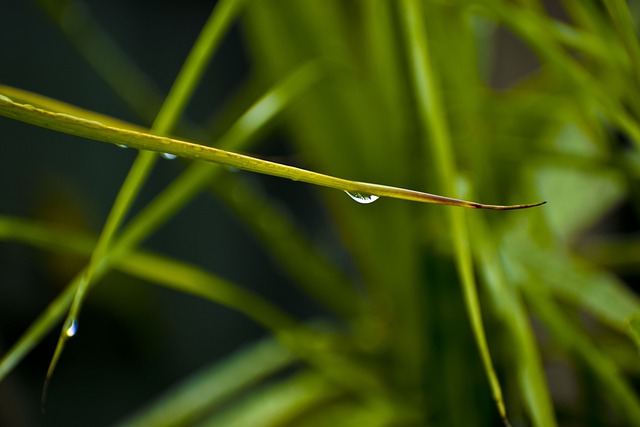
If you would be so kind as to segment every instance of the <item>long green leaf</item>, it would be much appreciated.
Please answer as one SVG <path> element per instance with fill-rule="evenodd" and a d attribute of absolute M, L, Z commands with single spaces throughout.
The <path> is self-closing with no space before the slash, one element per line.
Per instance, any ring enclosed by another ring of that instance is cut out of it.
<path fill-rule="evenodd" d="M 426 11 L 419 0 L 404 0 L 401 5 L 401 10 L 406 33 L 406 43 L 411 63 L 411 75 L 417 95 L 417 104 L 423 132 L 430 137 L 438 177 L 443 188 L 450 193 L 454 193 L 457 176 L 450 135 L 443 100 L 440 95 L 439 82 L 433 60 L 430 56 L 429 41 L 425 20 Z M 491 358 L 482 321 L 480 305 L 478 298 L 466 220 L 462 211 L 450 210 L 448 216 L 453 242 L 458 273 L 461 279 L 464 297 L 471 324 L 498 411 L 503 420 L 508 424 L 502 391 Z"/>
<path fill-rule="evenodd" d="M 106 266 L 97 271 L 98 279 L 107 271 L 106 267 L 114 268 L 142 279 L 200 297 L 238 310 L 277 334 L 281 331 L 297 328 L 297 323 L 287 315 L 255 295 L 194 266 L 161 256 L 143 252 L 130 252 L 127 257 L 109 258 Z M 11 240 L 33 245 L 44 249 L 58 251 L 68 251 L 85 256 L 89 256 L 96 240 L 84 235 L 60 231 L 48 228 L 29 221 L 8 217 L 0 217 L 0 240 Z M 83 270 L 34 322 L 31 326 L 0 360 L 0 380 L 10 372 L 19 362 L 55 325 L 62 317 L 69 306 L 82 277 L 86 270 Z"/>
<path fill-rule="evenodd" d="M 224 361 L 202 370 L 172 389 L 150 406 L 141 410 L 130 418 L 118 424 L 121 427 L 162 427 L 191 425 L 248 388 L 253 386 L 264 378 L 280 371 L 290 365 L 295 359 L 291 353 L 274 340 L 270 339 L 258 343 L 233 355 Z"/>
<path fill-rule="evenodd" d="M 473 202 L 396 187 L 348 180 L 260 159 L 245 155 L 175 139 L 110 126 L 94 121 L 59 113 L 48 111 L 29 105 L 17 103 L 0 94 L 0 115 L 42 127 L 86 138 L 139 149 L 171 154 L 189 159 L 204 160 L 235 168 L 289 179 L 337 189 L 351 193 L 353 197 L 365 203 L 371 201 L 371 196 L 395 198 L 420 202 L 484 209 L 503 210 L 521 209 L 538 206 L 546 202 L 512 205 L 492 205 Z M 274 97 L 270 102 L 279 103 Z M 252 120 L 252 117 L 245 117 L 245 120 Z"/>
<path fill-rule="evenodd" d="M 534 332 L 528 318 L 528 313 L 514 285 L 508 283 L 498 250 L 486 223 L 480 217 L 474 216 L 471 220 L 471 226 L 476 237 L 474 241 L 475 256 L 480 262 L 481 268 L 487 288 L 490 293 L 494 309 L 501 319 L 509 338 L 509 342 L 514 343 L 513 350 L 514 363 L 517 368 L 518 383 L 527 408 L 534 425 L 540 427 L 553 426 L 557 425 L 554 414 L 552 400 L 545 379 L 545 375 Z"/>
<path fill-rule="evenodd" d="M 82 277 L 60 335 L 56 349 L 47 373 L 43 397 L 43 403 L 46 398 L 47 386 L 64 347 L 65 341 L 77 332 L 79 311 L 89 288 L 94 282 L 94 276 L 100 262 L 102 262 L 117 231 L 150 173 L 157 158 L 154 153 L 142 151 L 134 163 L 118 194 L 101 233 L 86 270 Z M 162 135 L 170 131 L 178 121 L 187 102 L 194 90 L 224 32 L 229 26 L 243 0 L 224 0 L 217 5 L 192 49 L 168 96 L 151 128 L 151 132 Z"/>

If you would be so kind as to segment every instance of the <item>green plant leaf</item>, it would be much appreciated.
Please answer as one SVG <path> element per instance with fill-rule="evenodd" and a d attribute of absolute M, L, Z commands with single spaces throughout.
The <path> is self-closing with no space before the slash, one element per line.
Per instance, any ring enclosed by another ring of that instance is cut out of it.
<path fill-rule="evenodd" d="M 445 109 L 439 89 L 439 82 L 436 69 L 430 55 L 429 40 L 425 18 L 427 12 L 418 0 L 407 0 L 402 2 L 403 21 L 406 28 L 406 42 L 411 62 L 413 83 L 417 94 L 417 105 L 423 133 L 431 139 L 431 149 L 433 153 L 437 175 L 442 186 L 448 193 L 454 193 L 457 180 L 457 174 Z M 501 418 L 508 423 L 502 392 L 489 352 L 482 320 L 480 304 L 478 298 L 466 219 L 462 211 L 450 210 L 448 218 L 455 254 L 456 264 L 462 285 L 465 302 L 471 325 L 495 402 Z"/>
<path fill-rule="evenodd" d="M 264 160 L 241 154 L 170 138 L 113 127 L 94 121 L 44 110 L 29 105 L 16 103 L 7 97 L 0 95 L 0 115 L 39 126 L 78 136 L 118 145 L 123 145 L 138 149 L 171 154 L 189 159 L 210 161 L 226 166 L 318 185 L 350 192 L 429 203 L 482 209 L 505 210 L 523 209 L 541 205 L 546 202 L 514 205 L 492 205 L 473 202 L 396 187 L 348 180 Z M 278 103 L 278 99 L 270 99 L 267 101 Z M 245 116 L 246 121 L 254 118 Z"/>
<path fill-rule="evenodd" d="M 96 270 L 105 257 L 117 231 L 150 173 L 157 158 L 154 153 L 142 151 L 131 168 L 118 194 L 84 273 L 81 279 L 60 335 L 46 378 L 43 394 L 43 403 L 46 399 L 47 386 L 67 340 L 76 334 L 80 309 L 89 288 L 93 284 Z M 159 112 L 151 128 L 152 133 L 162 135 L 170 132 L 179 120 L 181 113 L 192 94 L 212 56 L 214 50 L 222 36 L 232 21 L 243 0 L 224 0 L 215 7 L 201 34 L 194 45 L 166 100 Z"/>
<path fill-rule="evenodd" d="M 272 331 L 274 334 L 298 327 L 297 323 L 290 317 L 257 296 L 243 289 L 194 266 L 161 256 L 143 252 L 131 252 L 125 257 L 110 257 L 106 263 L 112 263 L 114 268 L 148 281 L 215 302 L 240 311 Z M 0 216 L 0 240 L 12 240 L 37 246 L 43 249 L 58 251 L 68 251 L 89 257 L 96 240 L 87 236 L 53 229 L 21 219 Z M 73 296 L 85 271 L 84 269 L 34 322 L 18 341 L 0 360 L 0 379 L 7 375 L 24 356 L 56 325 L 70 305 Z M 96 273 L 101 277 L 109 266 L 102 266 Z"/>
<path fill-rule="evenodd" d="M 175 387 L 148 407 L 142 409 L 136 414 L 118 424 L 121 427 L 145 426 L 164 427 L 193 424 L 225 403 L 266 378 L 281 371 L 291 364 L 295 359 L 291 353 L 276 341 L 268 338 L 232 355 L 225 361 L 217 363 L 198 372 Z"/>
<path fill-rule="evenodd" d="M 626 418 L 630 425 L 640 425 L 640 401 L 629 383 L 625 380 L 612 360 L 592 343 L 588 335 L 579 332 L 578 327 L 570 322 L 546 292 L 540 292 L 530 287 L 526 289 L 527 299 L 532 303 L 534 310 L 543 320 L 554 336 L 557 342 L 568 350 L 586 364 L 597 377 L 602 387 L 601 396 L 607 398 L 612 406 L 620 409 L 620 413 Z"/>
<path fill-rule="evenodd" d="M 541 427 L 557 425 L 554 413 L 552 401 L 545 378 L 540 353 L 537 347 L 535 334 L 529 321 L 529 315 L 519 294 L 517 287 L 507 281 L 500 255 L 486 223 L 478 215 L 470 218 L 472 228 L 476 237 L 473 242 L 475 255 L 479 262 L 484 279 L 485 286 L 490 293 L 493 304 L 493 308 L 500 317 L 506 332 L 509 336 L 509 342 L 513 343 L 513 362 L 516 367 L 518 385 L 534 425 Z"/>

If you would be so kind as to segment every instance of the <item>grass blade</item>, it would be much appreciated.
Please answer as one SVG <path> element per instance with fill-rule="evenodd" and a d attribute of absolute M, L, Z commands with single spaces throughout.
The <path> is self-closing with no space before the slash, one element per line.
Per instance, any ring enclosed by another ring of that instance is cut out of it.
<path fill-rule="evenodd" d="M 474 245 L 475 255 L 479 261 L 487 289 L 491 294 L 494 309 L 500 317 L 507 333 L 510 337 L 509 342 L 514 343 L 513 362 L 516 366 L 519 386 L 529 414 L 535 427 L 557 426 L 552 401 L 545 378 L 544 370 L 536 342 L 536 338 L 529 321 L 529 315 L 515 287 L 507 282 L 504 270 L 497 248 L 486 223 L 482 218 L 475 216 L 470 221 L 475 234 Z"/>
<path fill-rule="evenodd" d="M 117 425 L 121 427 L 151 426 L 156 427 L 187 425 L 192 425 L 206 414 L 264 378 L 285 368 L 294 361 L 293 355 L 274 340 L 269 339 L 258 343 L 233 355 L 226 360 L 202 371 L 197 373 L 167 393 L 147 408 L 143 408 L 139 413 Z"/>
<path fill-rule="evenodd" d="M 443 188 L 449 193 L 454 193 L 457 179 L 450 136 L 443 101 L 440 95 L 438 78 L 430 56 L 428 35 L 426 30 L 425 11 L 422 4 L 417 0 L 406 0 L 401 3 L 401 12 L 406 31 L 406 43 L 410 58 L 412 77 L 417 96 L 418 109 L 423 132 L 430 137 L 437 170 L 437 175 Z M 475 279 L 466 220 L 461 210 L 449 210 L 448 215 L 454 246 L 456 264 L 462 285 L 467 311 L 498 411 L 503 420 L 508 424 L 501 388 L 490 356 L 482 320 Z"/>
<path fill-rule="evenodd" d="M 297 323 L 290 317 L 257 296 L 194 266 L 161 256 L 142 252 L 132 252 L 126 257 L 109 257 L 96 272 L 98 280 L 112 267 L 145 280 L 197 296 L 242 312 L 276 334 L 282 331 L 297 328 Z M 29 221 L 7 217 L 0 217 L 0 240 L 11 240 L 33 245 L 45 249 L 59 251 L 70 251 L 77 254 L 89 256 L 96 241 L 85 235 L 53 230 Z M 24 357 L 55 325 L 62 317 L 69 306 L 86 270 L 79 273 L 67 287 L 32 324 L 32 325 L 0 360 L 0 380 L 6 376 Z"/>
<path fill-rule="evenodd" d="M 90 259 L 87 269 L 82 276 L 67 317 L 62 329 L 55 352 L 48 370 L 43 395 L 43 403 L 48 383 L 67 340 L 76 334 L 80 309 L 89 288 L 94 282 L 95 272 L 107 253 L 112 240 L 157 160 L 155 153 L 142 151 L 137 158 L 120 190 Z M 158 134 L 165 134 L 171 130 L 180 118 L 182 111 L 192 94 L 212 56 L 214 50 L 225 31 L 234 17 L 234 13 L 242 3 L 242 0 L 224 0 L 215 7 L 203 30 L 191 51 L 168 96 L 151 128 L 151 132 Z"/>
<path fill-rule="evenodd" d="M 372 195 L 420 202 L 481 209 L 502 210 L 514 210 L 540 206 L 546 202 L 512 205 L 490 205 L 396 187 L 348 180 L 260 159 L 245 155 L 175 139 L 110 126 L 97 122 L 59 113 L 48 111 L 28 105 L 17 103 L 5 96 L 0 96 L 0 115 L 35 125 L 82 137 L 138 149 L 172 154 L 181 157 L 197 160 L 204 160 L 235 168 L 289 179 L 341 190 L 364 197 Z M 277 103 L 281 101 L 274 98 L 267 101 Z M 252 117 L 245 116 L 245 120 L 252 120 Z"/>
<path fill-rule="evenodd" d="M 626 418 L 629 425 L 640 426 L 640 401 L 629 383 L 621 374 L 616 364 L 591 341 L 588 335 L 579 332 L 578 327 L 573 324 L 548 294 L 531 288 L 527 288 L 526 297 L 532 305 L 535 312 L 542 319 L 553 335 L 556 341 L 575 357 L 580 359 L 598 379 L 602 388 L 601 396 L 607 398 L 613 407 L 620 410 L 620 414 Z"/>

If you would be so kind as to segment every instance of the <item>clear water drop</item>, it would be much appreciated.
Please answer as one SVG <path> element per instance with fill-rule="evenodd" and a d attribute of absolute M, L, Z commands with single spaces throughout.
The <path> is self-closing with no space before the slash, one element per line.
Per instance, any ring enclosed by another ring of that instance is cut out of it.
<path fill-rule="evenodd" d="M 75 319 L 69 326 L 66 330 L 65 333 L 67 336 L 68 337 L 73 337 L 77 333 L 78 327 L 78 323 Z"/>
<path fill-rule="evenodd" d="M 161 156 L 166 159 L 169 160 L 173 160 L 177 158 L 178 156 L 175 155 L 170 153 L 161 153 Z"/>
<path fill-rule="evenodd" d="M 117 144 L 118 147 L 124 149 L 130 148 L 126 145 L 120 144 Z"/>
<path fill-rule="evenodd" d="M 348 195 L 354 200 L 359 203 L 364 204 L 369 204 L 374 202 L 379 199 L 379 196 L 378 196 L 371 194 L 359 192 L 351 191 L 345 191 L 347 195 Z"/>

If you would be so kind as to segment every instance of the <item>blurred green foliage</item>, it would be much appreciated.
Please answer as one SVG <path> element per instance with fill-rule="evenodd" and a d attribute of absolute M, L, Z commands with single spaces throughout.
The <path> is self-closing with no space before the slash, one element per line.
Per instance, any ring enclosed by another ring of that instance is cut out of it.
<path fill-rule="evenodd" d="M 367 205 L 355 203 L 341 192 L 324 189 L 312 194 L 319 214 L 327 215 L 337 243 L 329 248 L 273 197 L 260 192 L 248 177 L 194 162 L 127 223 L 122 215 L 102 252 L 104 273 L 112 269 L 237 309 L 267 328 L 273 337 L 250 346 L 170 390 L 164 397 L 125 419 L 121 425 L 353 426 L 496 425 L 505 414 L 511 425 L 640 425 L 638 350 L 640 303 L 636 291 L 640 253 L 637 231 L 640 205 L 640 101 L 640 47 L 634 22 L 638 3 L 619 0 L 568 2 L 546 6 L 535 0 L 457 0 L 437 1 L 307 0 L 220 1 L 220 29 L 239 20 L 252 67 L 251 79 L 213 123 L 196 126 L 185 118 L 175 132 L 238 151 L 250 151 L 275 130 L 286 134 L 297 162 L 312 170 L 357 181 L 370 181 L 497 204 L 549 201 L 544 207 L 514 212 L 485 212 L 383 199 Z M 196 265 L 146 251 L 137 247 L 197 195 L 207 191 L 233 211 L 287 277 L 326 310 L 318 319 L 292 315 L 245 289 Z M 79 3 L 60 0 L 39 1 L 101 75 L 143 120 L 151 120 L 161 96 Z M 0 238 L 89 257 L 97 240 L 87 234 L 57 231 L 34 219 L 0 217 Z M 0 372 L 3 377 L 65 316 L 81 273 L 1 359 Z M 322 71 L 320 81 L 294 88 L 283 83 L 312 63 Z M 526 72 L 507 78 L 509 66 L 524 54 L 532 61 Z M 255 116 L 247 133 L 227 133 L 234 125 Z M 279 104 L 259 103 L 278 90 L 286 91 Z M 611 217 L 622 210 L 631 213 L 622 225 L 612 225 Z M 187 76 L 188 84 L 195 88 L 201 75 Z M 130 203 L 140 194 L 129 191 Z M 206 64 L 213 51 L 200 58 Z"/>

